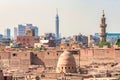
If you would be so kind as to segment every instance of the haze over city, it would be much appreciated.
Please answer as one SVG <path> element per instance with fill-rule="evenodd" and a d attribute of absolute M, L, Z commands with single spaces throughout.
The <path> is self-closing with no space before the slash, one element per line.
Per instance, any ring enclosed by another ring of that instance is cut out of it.
<path fill-rule="evenodd" d="M 0 31 L 1 29 L 0 33 L 4 33 L 4 29 L 8 27 L 9 28 L 13 29 L 13 28 L 18 26 L 18 24 L 30 23 L 35 25 L 39 27 L 39 34 L 41 35 L 48 32 L 55 32 L 55 24 L 56 8 L 58 8 L 58 12 L 60 20 L 60 33 L 64 36 L 72 35 L 80 33 L 87 34 L 93 34 L 97 32 L 99 32 L 100 20 L 100 19 L 102 15 L 102 11 L 104 8 L 106 20 L 107 26 L 107 32 L 120 32 L 119 28 L 120 24 L 119 25 L 120 17 L 120 13 L 119 9 L 120 5 L 120 1 L 118 0 L 77 0 L 0 0 Z"/>

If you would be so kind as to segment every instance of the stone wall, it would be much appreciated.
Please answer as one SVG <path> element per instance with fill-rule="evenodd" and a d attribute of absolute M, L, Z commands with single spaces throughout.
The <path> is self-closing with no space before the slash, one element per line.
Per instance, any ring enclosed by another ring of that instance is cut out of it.
<path fill-rule="evenodd" d="M 7 53 L 8 52 L 0 52 L 0 65 L 2 65 L 4 67 L 9 67 L 9 66 L 14 68 L 15 67 L 21 68 L 25 68 L 25 69 L 29 67 L 31 65 L 41 65 L 45 64 L 46 67 L 51 67 L 56 68 L 58 59 L 61 54 L 64 51 L 48 50 L 46 51 L 37 52 L 39 51 L 32 52 L 24 51 L 15 51 Z M 107 49 L 81 49 L 80 52 L 74 51 L 71 50 L 71 51 L 73 54 L 76 60 L 77 67 L 79 64 L 79 53 L 80 55 L 80 65 L 87 65 L 93 63 L 93 62 L 98 63 L 109 63 L 113 62 L 116 63 L 120 63 L 120 50 L 118 49 L 109 48 Z"/>

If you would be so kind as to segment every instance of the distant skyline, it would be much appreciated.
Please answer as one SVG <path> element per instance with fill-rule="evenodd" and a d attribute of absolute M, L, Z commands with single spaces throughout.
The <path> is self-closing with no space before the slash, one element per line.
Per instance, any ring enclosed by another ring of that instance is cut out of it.
<path fill-rule="evenodd" d="M 13 30 L 15 26 L 16 28 L 18 24 L 31 23 L 39 27 L 40 36 L 41 35 L 45 34 L 43 33 L 51 32 L 55 33 L 55 22 L 56 12 L 56 8 L 58 8 L 58 12 L 60 23 L 60 33 L 64 36 L 72 35 L 81 33 L 86 35 L 90 34 L 99 33 L 100 31 L 100 20 L 102 16 L 102 10 L 106 11 L 105 12 L 106 21 L 107 27 L 107 32 L 111 32 L 120 33 L 120 28 L 119 30 L 120 24 L 120 10 L 119 12 L 120 4 L 120 0 L 0 0 L 0 33 L 4 34 L 4 31 L 7 27 L 8 28 L 12 29 L 12 36 L 14 31 Z"/>

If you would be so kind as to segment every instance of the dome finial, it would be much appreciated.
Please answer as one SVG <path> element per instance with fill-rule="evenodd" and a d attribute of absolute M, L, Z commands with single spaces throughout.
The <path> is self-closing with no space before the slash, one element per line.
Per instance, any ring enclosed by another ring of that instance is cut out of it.
<path fill-rule="evenodd" d="M 103 18 L 105 16 L 104 9 L 103 11 Z"/>

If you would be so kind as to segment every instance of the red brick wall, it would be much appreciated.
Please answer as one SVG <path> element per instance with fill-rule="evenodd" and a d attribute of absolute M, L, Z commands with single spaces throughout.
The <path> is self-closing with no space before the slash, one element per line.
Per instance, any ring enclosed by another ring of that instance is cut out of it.
<path fill-rule="evenodd" d="M 17 42 L 20 42 L 23 46 L 32 47 L 34 46 L 34 43 L 38 43 L 39 41 L 39 37 L 37 36 L 17 36 Z"/>

